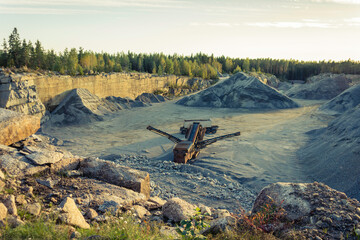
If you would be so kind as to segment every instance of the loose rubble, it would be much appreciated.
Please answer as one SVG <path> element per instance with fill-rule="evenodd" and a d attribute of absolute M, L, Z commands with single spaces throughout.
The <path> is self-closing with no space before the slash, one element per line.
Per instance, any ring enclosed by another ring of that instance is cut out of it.
<path fill-rule="evenodd" d="M 102 156 L 100 158 L 106 159 L 125 166 L 148 172 L 151 177 L 150 185 L 151 191 L 151 196 L 158 196 L 166 200 L 174 197 L 178 197 L 186 200 L 190 202 L 201 202 L 211 207 L 220 207 L 236 211 L 243 208 L 249 211 L 256 196 L 254 192 L 243 186 L 237 182 L 221 175 L 221 176 L 209 170 L 205 171 L 190 164 L 178 164 L 168 160 L 155 159 L 151 159 L 143 155 L 131 154 L 112 155 Z M 200 188 L 202 194 L 198 194 Z M 219 201 L 222 204 L 219 206 Z M 234 205 L 234 200 L 236 201 Z"/>

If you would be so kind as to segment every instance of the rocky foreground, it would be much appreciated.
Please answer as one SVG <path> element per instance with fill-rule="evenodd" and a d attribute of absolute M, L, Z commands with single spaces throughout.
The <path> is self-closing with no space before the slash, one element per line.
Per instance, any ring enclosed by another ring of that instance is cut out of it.
<path fill-rule="evenodd" d="M 137 218 L 140 223 L 146 221 L 154 221 L 166 223 L 168 227 L 163 227 L 164 234 L 172 234 L 176 238 L 174 230 L 177 223 L 194 215 L 197 206 L 210 222 L 210 227 L 203 229 L 202 234 L 216 233 L 226 229 L 237 229 L 240 224 L 246 224 L 250 227 L 267 232 L 272 232 L 276 236 L 282 238 L 319 239 L 356 239 L 360 232 L 360 203 L 356 200 L 349 198 L 344 194 L 319 183 L 296 184 L 290 183 L 275 183 L 263 189 L 256 199 L 251 212 L 235 215 L 224 209 L 209 208 L 200 203 L 192 204 L 178 198 L 171 198 L 166 201 L 158 197 L 152 197 L 152 189 L 150 183 L 151 175 L 146 172 L 129 168 L 113 162 L 94 158 L 86 158 L 75 156 L 68 152 L 47 143 L 43 136 L 31 135 L 37 130 L 40 119 L 34 125 L 32 131 L 27 131 L 32 124 L 14 124 L 20 122 L 26 122 L 31 116 L 0 109 L 2 139 L 7 139 L 0 142 L 0 180 L 0 221 L 1 225 L 15 228 L 27 223 L 24 212 L 33 216 L 46 215 L 57 216 L 59 224 L 64 224 L 86 229 L 92 227 L 96 223 L 109 221 L 109 219 L 118 217 L 120 212 L 131 212 Z M 3 131 L 10 128 L 17 129 L 16 134 L 11 131 Z M 265 220 L 266 214 L 273 217 Z"/>

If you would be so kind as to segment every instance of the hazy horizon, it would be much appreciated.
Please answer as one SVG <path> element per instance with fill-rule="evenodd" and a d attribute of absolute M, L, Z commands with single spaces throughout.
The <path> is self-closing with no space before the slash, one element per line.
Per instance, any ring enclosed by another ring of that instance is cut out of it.
<path fill-rule="evenodd" d="M 86 50 L 111 53 L 131 51 L 137 53 L 148 53 L 161 52 L 168 54 L 190 55 L 200 52 L 217 56 L 225 55 L 234 58 L 267 58 L 309 60 L 360 60 L 360 49 L 357 42 L 360 37 L 360 0 L 274 0 L 270 2 L 265 0 L 243 1 L 227 0 L 229 1 L 203 0 L 194 1 L 180 0 L 70 0 L 32 0 L 0 0 L 0 21 L 4 24 L 0 25 L 0 37 L 7 40 L 14 27 L 18 29 L 21 39 L 35 41 L 40 40 L 45 49 L 53 49 L 58 52 L 68 48 L 77 48 L 82 47 Z"/>

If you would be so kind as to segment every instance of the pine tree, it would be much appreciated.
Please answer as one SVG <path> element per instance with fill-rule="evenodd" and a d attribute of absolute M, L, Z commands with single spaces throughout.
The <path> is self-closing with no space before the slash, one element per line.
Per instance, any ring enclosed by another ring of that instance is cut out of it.
<path fill-rule="evenodd" d="M 20 67 L 21 51 L 21 44 L 20 37 L 18 33 L 17 28 L 14 28 L 12 33 L 10 34 L 8 42 L 9 48 L 8 66 L 13 67 L 11 66 Z"/>

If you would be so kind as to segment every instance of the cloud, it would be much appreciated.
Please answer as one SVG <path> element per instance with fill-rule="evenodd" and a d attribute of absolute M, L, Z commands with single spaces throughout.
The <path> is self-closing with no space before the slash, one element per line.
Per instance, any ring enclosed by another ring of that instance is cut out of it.
<path fill-rule="evenodd" d="M 233 26 L 229 23 L 207 23 L 208 26 L 223 27 L 230 27 Z"/>
<path fill-rule="evenodd" d="M 32 14 L 43 15 L 55 15 L 76 14 L 89 14 L 100 13 L 104 11 L 93 10 L 75 9 L 64 9 L 46 8 L 42 8 L 22 7 L 1 7 L 0 5 L 0 13 L 3 14 L 17 14 L 28 15 Z"/>
<path fill-rule="evenodd" d="M 233 25 L 229 23 L 224 22 L 214 23 L 210 22 L 206 23 L 193 22 L 189 24 L 191 25 L 189 26 L 205 26 L 220 27 L 232 27 Z"/>
<path fill-rule="evenodd" d="M 250 23 L 246 23 L 246 25 L 250 26 L 263 27 L 267 27 L 286 28 L 293 28 L 295 29 L 308 27 L 309 28 L 332 28 L 336 27 L 336 25 L 332 25 L 328 23 L 324 23 L 312 21 L 305 21 L 301 22 L 260 22 Z"/>
<path fill-rule="evenodd" d="M 29 6 L 36 7 L 40 6 L 55 7 L 62 7 L 60 6 L 67 7 L 71 6 L 80 7 L 129 7 L 152 8 L 184 8 L 188 2 L 184 0 L 34 0 L 30 1 L 26 0 L 0 0 L 0 4 L 16 7 L 14 6 L 22 6 L 20 7 Z"/>
<path fill-rule="evenodd" d="M 327 3 L 331 3 L 346 4 L 353 4 L 360 5 L 360 0 L 311 0 L 312 2 Z"/>
<path fill-rule="evenodd" d="M 344 21 L 347 25 L 352 26 L 360 26 L 360 17 L 358 18 L 356 18 L 344 19 Z"/>

